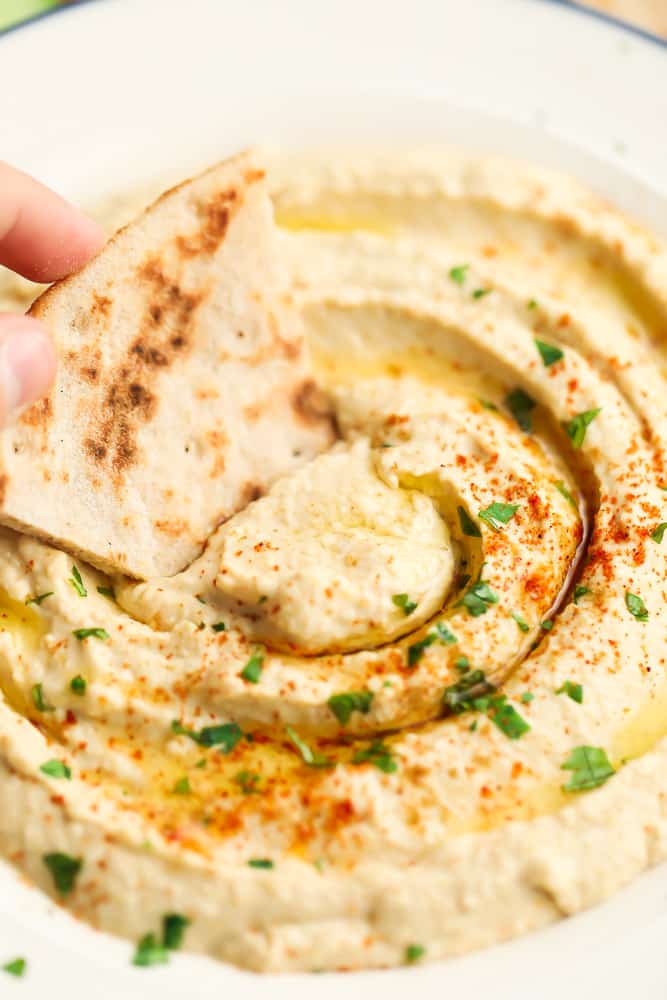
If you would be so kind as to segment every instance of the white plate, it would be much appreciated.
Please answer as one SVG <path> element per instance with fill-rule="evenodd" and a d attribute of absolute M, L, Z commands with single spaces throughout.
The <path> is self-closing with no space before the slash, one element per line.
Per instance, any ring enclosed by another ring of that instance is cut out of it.
<path fill-rule="evenodd" d="M 547 0 L 339 0 L 335 3 L 313 0 L 98 0 L 68 9 L 0 37 L 0 156 L 34 173 L 80 202 L 164 173 L 180 174 L 253 141 L 293 144 L 354 141 L 453 142 L 529 158 L 570 170 L 667 236 L 667 46 L 645 34 Z M 455 961 L 406 970 L 348 975 L 258 977 L 180 954 L 165 968 L 133 969 L 128 945 L 85 928 L 0 868 L 0 962 L 24 954 L 31 965 L 23 981 L 0 975 L 0 996 L 34 1000 L 189 997 L 264 1000 L 376 996 L 397 1000 L 409 989 L 424 998 L 493 996 L 494 1000 L 540 1000 L 626 997 L 631 991 L 645 1000 L 667 997 L 667 866 L 645 875 L 608 904 L 513 943 Z"/>

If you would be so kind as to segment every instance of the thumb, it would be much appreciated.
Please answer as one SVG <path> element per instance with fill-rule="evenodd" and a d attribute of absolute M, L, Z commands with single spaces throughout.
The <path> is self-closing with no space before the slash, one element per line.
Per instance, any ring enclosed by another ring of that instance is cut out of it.
<path fill-rule="evenodd" d="M 28 316 L 0 314 L 0 426 L 4 425 L 17 415 L 19 411 L 46 394 L 54 378 L 56 363 L 55 350 L 48 334 L 40 322 Z"/>

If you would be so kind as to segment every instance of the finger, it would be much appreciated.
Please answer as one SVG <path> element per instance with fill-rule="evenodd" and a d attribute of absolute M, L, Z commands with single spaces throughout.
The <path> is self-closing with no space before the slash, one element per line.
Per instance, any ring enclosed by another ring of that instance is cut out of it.
<path fill-rule="evenodd" d="M 32 178 L 0 161 L 0 263 L 32 280 L 44 282 L 55 280 L 81 267 L 102 245 L 104 237 L 99 226 L 82 212 L 70 205 L 59 196 Z"/>
<path fill-rule="evenodd" d="M 30 317 L 10 314 L 0 314 L 0 426 L 4 425 L 23 408 L 33 403 L 47 392 L 53 380 L 56 367 L 55 350 L 48 334 L 40 322 Z"/>

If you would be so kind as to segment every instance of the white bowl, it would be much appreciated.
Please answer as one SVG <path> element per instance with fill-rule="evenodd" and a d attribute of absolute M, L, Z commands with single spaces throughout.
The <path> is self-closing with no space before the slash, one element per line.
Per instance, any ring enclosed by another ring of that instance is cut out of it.
<path fill-rule="evenodd" d="M 98 0 L 71 7 L 0 36 L 0 154 L 83 204 L 158 176 L 177 175 L 252 142 L 292 145 L 356 142 L 445 142 L 507 153 L 567 169 L 667 236 L 667 45 L 654 37 L 554 0 L 338 0 L 334 4 L 307 0 L 247 0 L 232 5 L 221 0 Z M 605 905 L 510 944 L 450 962 L 380 974 L 258 977 L 202 959 L 178 954 L 167 968 L 135 969 L 130 964 L 131 946 L 83 927 L 18 879 L 10 868 L 0 868 L 0 964 L 17 955 L 27 956 L 30 970 L 22 981 L 0 974 L 0 995 L 28 1000 L 109 998 L 242 997 L 246 1000 L 300 1000 L 346 996 L 402 998 L 408 989 L 425 998 L 490 995 L 496 1000 L 621 998 L 632 992 L 646 1000 L 667 997 L 667 865 L 650 872 Z"/>

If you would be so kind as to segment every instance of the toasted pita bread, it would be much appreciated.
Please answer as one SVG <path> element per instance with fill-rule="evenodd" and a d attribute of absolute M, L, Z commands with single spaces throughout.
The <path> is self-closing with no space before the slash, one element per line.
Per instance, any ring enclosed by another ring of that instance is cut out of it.
<path fill-rule="evenodd" d="M 51 541 L 102 568 L 140 578 L 175 574 L 198 556 L 215 526 L 263 492 L 272 481 L 323 450 L 332 440 L 332 424 L 328 410 L 307 372 L 299 319 L 284 303 L 284 277 L 277 258 L 272 210 L 261 169 L 254 154 L 243 154 L 166 193 L 137 220 L 118 233 L 86 268 L 46 290 L 30 311 L 50 328 L 60 357 L 56 384 L 49 396 L 25 412 L 17 425 L 0 433 L 0 523 Z"/>

